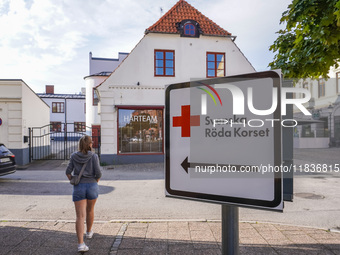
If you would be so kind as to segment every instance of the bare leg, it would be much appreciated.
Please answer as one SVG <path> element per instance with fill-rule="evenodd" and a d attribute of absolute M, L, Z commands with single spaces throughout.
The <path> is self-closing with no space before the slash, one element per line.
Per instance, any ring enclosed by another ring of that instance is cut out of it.
<path fill-rule="evenodd" d="M 78 244 L 84 243 L 83 242 L 84 228 L 84 224 L 86 213 L 86 199 L 82 200 L 74 202 L 75 203 L 76 217 L 76 231 L 78 240 Z"/>
<path fill-rule="evenodd" d="M 95 199 L 91 200 L 87 200 L 86 213 L 86 218 L 87 232 L 90 232 L 92 229 L 93 224 L 94 220 L 94 207 L 97 200 L 98 199 Z"/>

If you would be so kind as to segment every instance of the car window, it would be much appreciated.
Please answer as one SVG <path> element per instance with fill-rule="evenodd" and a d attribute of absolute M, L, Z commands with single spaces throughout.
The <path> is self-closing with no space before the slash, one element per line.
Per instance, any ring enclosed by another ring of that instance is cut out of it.
<path fill-rule="evenodd" d="M 4 145 L 0 145 L 0 152 L 3 153 L 9 152 L 9 151 Z"/>

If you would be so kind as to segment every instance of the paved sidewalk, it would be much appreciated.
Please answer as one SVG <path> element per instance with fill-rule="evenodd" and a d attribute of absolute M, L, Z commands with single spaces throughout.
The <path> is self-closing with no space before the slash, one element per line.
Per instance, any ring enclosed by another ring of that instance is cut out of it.
<path fill-rule="evenodd" d="M 95 222 L 93 229 L 95 233 L 92 239 L 85 241 L 91 250 L 85 254 L 106 255 L 110 254 L 125 255 L 145 254 L 150 255 L 155 254 L 198 255 L 221 254 L 221 222 L 175 221 L 156 221 L 152 222 Z M 240 254 L 340 254 L 340 233 L 317 229 L 277 224 L 240 222 Z M 7 254 L 61 255 L 72 254 L 79 254 L 76 249 L 76 239 L 74 222 L 48 221 L 37 222 L 33 221 L 0 221 L 0 255 Z"/>

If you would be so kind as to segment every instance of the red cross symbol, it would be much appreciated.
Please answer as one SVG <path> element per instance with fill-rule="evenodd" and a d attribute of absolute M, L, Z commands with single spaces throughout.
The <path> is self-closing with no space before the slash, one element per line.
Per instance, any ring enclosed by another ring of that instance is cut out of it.
<path fill-rule="evenodd" d="M 191 126 L 200 126 L 200 117 L 199 115 L 193 116 L 190 115 L 190 105 L 183 105 L 185 106 L 181 106 L 181 116 L 179 116 L 173 117 L 173 127 L 181 127 L 181 137 L 190 137 L 190 132 Z"/>

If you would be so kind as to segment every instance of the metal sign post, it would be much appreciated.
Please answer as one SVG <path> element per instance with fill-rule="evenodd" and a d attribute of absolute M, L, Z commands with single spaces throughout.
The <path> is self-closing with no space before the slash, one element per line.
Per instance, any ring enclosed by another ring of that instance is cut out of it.
<path fill-rule="evenodd" d="M 236 206 L 223 205 L 225 204 L 222 205 L 222 255 L 238 255 L 239 253 L 239 208 Z"/>

